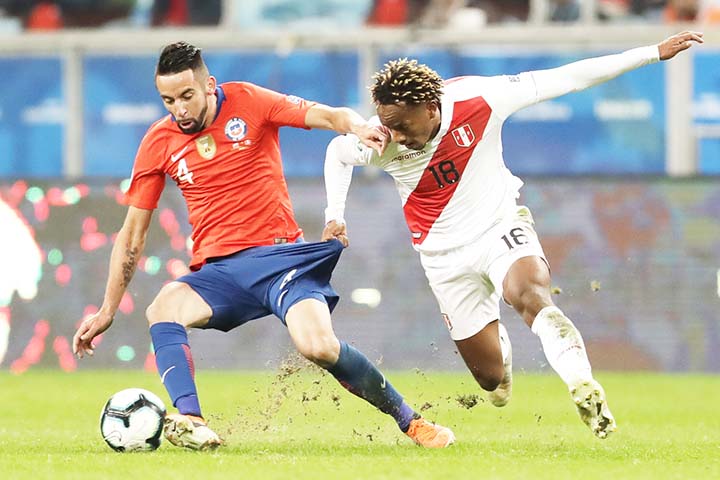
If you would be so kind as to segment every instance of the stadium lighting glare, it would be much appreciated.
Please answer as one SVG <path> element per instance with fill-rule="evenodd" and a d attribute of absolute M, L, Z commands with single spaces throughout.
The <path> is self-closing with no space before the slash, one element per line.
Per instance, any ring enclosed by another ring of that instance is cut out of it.
<path fill-rule="evenodd" d="M 380 304 L 382 299 L 382 295 L 380 291 L 374 288 L 357 288 L 352 291 L 351 295 L 351 299 L 354 303 L 366 305 L 371 308 L 376 308 Z"/>
<path fill-rule="evenodd" d="M 135 351 L 133 347 L 128 345 L 123 345 L 117 349 L 116 354 L 117 358 L 121 361 L 126 362 L 132 361 L 135 357 Z"/>

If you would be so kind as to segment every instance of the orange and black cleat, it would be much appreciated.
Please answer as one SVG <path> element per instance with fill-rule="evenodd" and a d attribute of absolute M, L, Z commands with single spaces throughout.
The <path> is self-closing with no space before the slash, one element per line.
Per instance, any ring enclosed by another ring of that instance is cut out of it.
<path fill-rule="evenodd" d="M 412 420 L 408 429 L 405 433 L 418 445 L 427 448 L 444 448 L 454 443 L 455 439 L 454 433 L 448 428 L 430 422 L 421 417 L 419 417 Z"/>

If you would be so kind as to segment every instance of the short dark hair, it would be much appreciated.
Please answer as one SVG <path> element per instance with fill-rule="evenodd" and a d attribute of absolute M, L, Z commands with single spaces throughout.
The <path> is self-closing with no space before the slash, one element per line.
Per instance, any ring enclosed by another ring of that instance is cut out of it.
<path fill-rule="evenodd" d="M 443 80 L 435 71 L 423 64 L 418 64 L 417 60 L 409 60 L 405 57 L 385 64 L 382 70 L 376 73 L 373 77 L 374 83 L 371 87 L 372 98 L 376 105 L 387 105 L 402 102 L 409 104 L 419 104 L 425 102 L 439 102 L 442 95 Z"/>
<path fill-rule="evenodd" d="M 194 71 L 206 68 L 201 53 L 201 49 L 183 41 L 179 41 L 165 46 L 161 52 L 156 69 L 156 75 L 169 75 L 179 73 L 189 69 Z"/>

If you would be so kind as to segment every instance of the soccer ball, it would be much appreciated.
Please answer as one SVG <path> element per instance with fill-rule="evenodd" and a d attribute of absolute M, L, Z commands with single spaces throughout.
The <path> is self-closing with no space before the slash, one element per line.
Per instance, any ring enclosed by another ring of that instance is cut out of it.
<path fill-rule="evenodd" d="M 151 451 L 157 449 L 160 444 L 164 418 L 166 414 L 166 407 L 160 398 L 151 392 L 140 388 L 129 388 L 112 395 L 103 408 L 100 420 L 100 429 L 104 440 L 112 449 L 120 452 L 137 451 Z"/>

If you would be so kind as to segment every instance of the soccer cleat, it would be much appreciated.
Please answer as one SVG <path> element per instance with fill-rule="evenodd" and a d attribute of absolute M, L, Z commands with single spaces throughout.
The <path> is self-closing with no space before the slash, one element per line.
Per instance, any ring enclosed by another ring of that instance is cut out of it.
<path fill-rule="evenodd" d="M 604 439 L 611 433 L 615 432 L 617 428 L 615 420 L 607 405 L 605 393 L 601 385 L 595 380 L 581 382 L 570 389 L 571 396 L 577 407 L 579 415 L 584 422 L 598 438 Z"/>
<path fill-rule="evenodd" d="M 428 448 L 444 448 L 454 443 L 455 439 L 454 433 L 448 428 L 430 422 L 419 416 L 411 421 L 408 429 L 405 433 L 418 445 Z"/>
<path fill-rule="evenodd" d="M 512 392 L 512 349 L 508 334 L 505 328 L 502 324 L 499 324 L 499 334 L 501 345 L 505 347 L 507 352 L 503 363 L 504 369 L 504 375 L 499 385 L 491 392 L 487 395 L 490 401 L 495 407 L 503 407 L 509 402 Z"/>
<path fill-rule="evenodd" d="M 170 414 L 165 417 L 164 424 L 164 434 L 166 439 L 174 445 L 187 448 L 194 450 L 213 450 L 223 443 L 217 434 L 208 427 L 204 419 L 192 415 L 174 414 Z"/>

